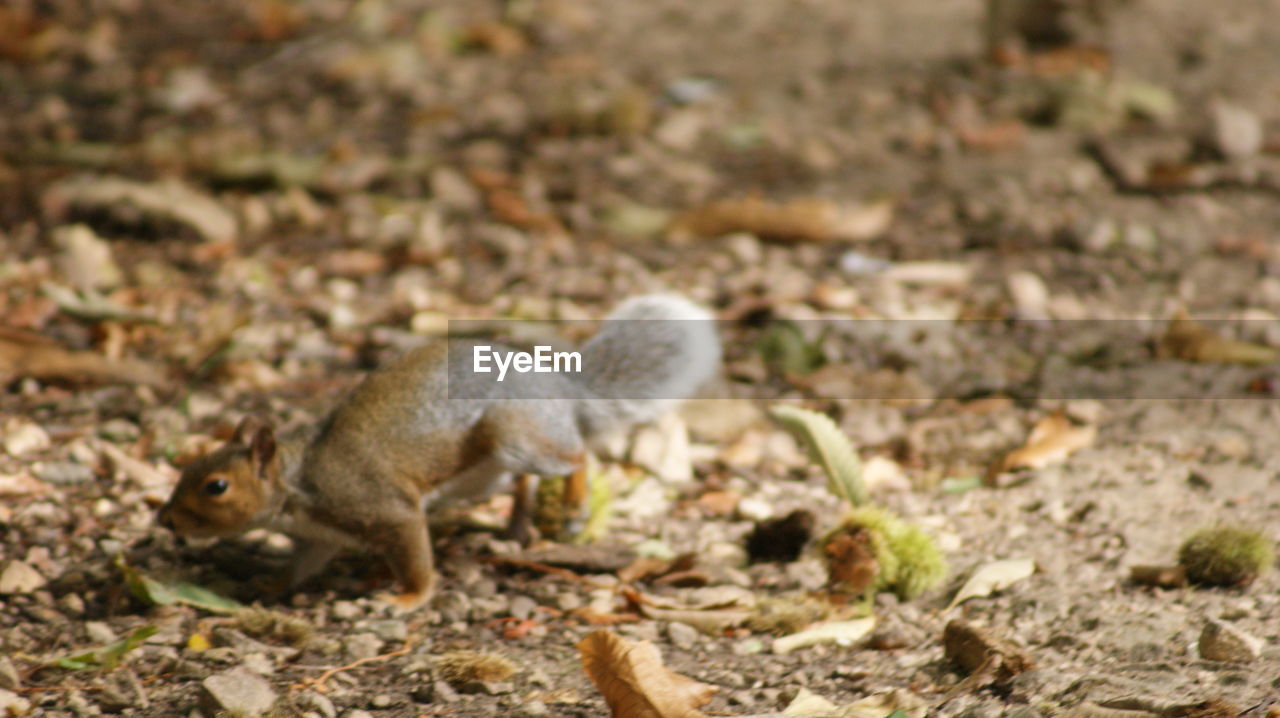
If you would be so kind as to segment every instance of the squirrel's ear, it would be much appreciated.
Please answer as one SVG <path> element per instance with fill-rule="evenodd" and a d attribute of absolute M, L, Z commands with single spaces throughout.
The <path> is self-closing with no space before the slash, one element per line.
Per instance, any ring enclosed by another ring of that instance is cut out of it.
<path fill-rule="evenodd" d="M 237 425 L 233 435 L 232 441 L 247 445 L 252 443 L 254 437 L 259 430 L 264 427 L 270 428 L 268 424 L 257 416 L 251 415 L 246 415 Z"/>
<path fill-rule="evenodd" d="M 277 447 L 273 429 L 270 424 L 255 416 L 250 415 L 242 419 L 236 429 L 233 440 L 238 443 L 245 444 L 249 446 L 254 467 L 259 474 L 273 457 Z"/>
<path fill-rule="evenodd" d="M 277 446 L 273 430 L 271 426 L 262 423 L 254 432 L 250 446 L 253 463 L 259 474 L 265 479 L 263 469 L 274 456 Z"/>

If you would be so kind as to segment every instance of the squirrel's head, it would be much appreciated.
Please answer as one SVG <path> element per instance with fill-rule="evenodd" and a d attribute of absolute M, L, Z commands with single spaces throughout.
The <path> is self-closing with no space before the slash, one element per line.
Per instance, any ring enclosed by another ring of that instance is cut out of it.
<path fill-rule="evenodd" d="M 251 528 L 266 506 L 279 479 L 279 465 L 275 435 L 271 426 L 254 417 L 246 417 L 237 427 L 233 438 L 217 450 L 196 460 L 187 466 L 170 497 L 157 513 L 157 522 L 180 536 L 203 537 L 223 537 L 237 534 Z"/>

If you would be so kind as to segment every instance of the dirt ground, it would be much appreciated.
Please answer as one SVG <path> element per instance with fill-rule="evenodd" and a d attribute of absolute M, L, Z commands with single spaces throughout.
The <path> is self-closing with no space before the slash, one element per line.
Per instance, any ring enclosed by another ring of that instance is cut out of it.
<path fill-rule="evenodd" d="M 658 645 L 669 668 L 719 689 L 703 712 L 737 717 L 782 712 L 803 688 L 840 706 L 892 694 L 910 716 L 1274 716 L 1280 709 L 1280 576 L 1272 569 L 1244 588 L 1153 588 L 1130 581 L 1131 565 L 1172 563 L 1185 536 L 1210 524 L 1249 526 L 1280 539 L 1280 458 L 1271 448 L 1280 419 L 1274 367 L 1180 361 L 1162 354 L 1163 323 L 1182 309 L 1247 342 L 1280 344 L 1280 0 L 1066 2 L 1067 44 L 987 54 L 980 0 L 681 2 L 340 0 L 192 3 L 133 0 L 20 0 L 0 6 L 0 520 L 0 713 L 55 716 L 255 714 L 252 696 L 213 697 L 209 680 L 227 674 L 245 695 L 258 683 L 277 716 L 604 716 L 610 709 L 584 672 L 575 643 L 601 627 Z M 218 544 L 178 542 L 151 519 L 187 459 L 215 445 L 245 412 L 268 416 L 286 431 L 314 424 L 370 368 L 461 318 L 579 319 L 600 317 L 622 297 L 662 288 L 677 290 L 717 310 L 728 362 L 713 394 L 604 458 L 599 475 L 613 490 L 598 566 L 553 570 L 512 565 L 521 548 L 469 527 L 510 509 L 502 497 L 443 523 L 435 538 L 442 587 L 431 607 L 404 618 L 370 596 L 389 582 L 376 560 L 352 554 L 295 596 L 270 600 L 252 582 L 282 567 L 289 544 L 266 534 Z M 695 588 L 637 582 L 634 591 L 678 602 L 728 587 L 754 600 L 822 592 L 826 576 L 815 547 L 793 562 L 748 563 L 743 541 L 757 521 L 806 508 L 826 530 L 843 510 L 792 438 L 764 416 L 765 398 L 791 400 L 831 414 L 881 476 L 873 497 L 938 538 L 951 567 L 947 581 L 914 601 L 877 597 L 878 639 L 774 653 L 770 634 L 735 624 L 707 632 L 637 614 L 615 574 L 626 552 L 696 555 Z M 1050 334 L 1083 342 L 1080 356 L 1044 360 L 1037 382 L 992 386 L 1017 353 L 949 343 L 888 351 L 848 321 L 1054 318 Z M 274 611 L 278 630 L 188 605 L 149 606 L 126 588 L 116 556 L 150 576 L 181 579 Z M 944 655 L 943 628 L 956 617 L 993 629 L 1031 657 L 1035 667 L 1002 680 L 978 680 Z M 1057 410 L 1098 433 L 1072 453 L 1009 472 L 988 473 Z M 696 209 L 742 197 L 763 204 L 801 200 L 802 229 L 740 218 L 713 232 L 689 228 Z M 438 657 L 460 649 L 501 653 L 520 669 L 507 679 L 449 683 Z M 977 566 L 1033 558 L 1037 573 L 991 595 L 948 606 Z M 1211 619 L 1260 641 L 1246 661 L 1204 659 L 1199 638 Z M 156 631 L 113 667 L 48 665 L 149 626 Z M 1119 390 L 1047 389 L 1080 365 L 1130 373 Z M 1155 395 L 1125 391 L 1161 366 Z M 796 334 L 766 341 L 769 320 L 791 321 Z M 1092 345 L 1090 320 L 1117 320 Z M 853 399 L 874 384 L 890 399 Z"/>

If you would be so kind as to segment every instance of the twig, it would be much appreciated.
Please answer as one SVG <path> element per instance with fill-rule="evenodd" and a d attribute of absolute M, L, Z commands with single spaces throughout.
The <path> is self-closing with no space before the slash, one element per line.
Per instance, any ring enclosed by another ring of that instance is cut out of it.
<path fill-rule="evenodd" d="M 317 678 L 304 678 L 301 682 L 292 685 L 290 690 L 301 690 L 307 688 L 311 688 L 320 693 L 327 692 L 326 682 L 335 675 L 340 672 L 356 668 L 370 663 L 383 661 L 410 653 L 415 643 L 411 638 L 399 649 L 388 653 L 359 659 L 348 664 L 328 669 Z"/>
<path fill-rule="evenodd" d="M 567 569 L 546 564 L 517 558 L 498 556 L 480 557 L 482 562 L 504 564 L 555 575 L 580 583 L 594 589 L 614 588 L 612 585 L 603 585 Z"/>

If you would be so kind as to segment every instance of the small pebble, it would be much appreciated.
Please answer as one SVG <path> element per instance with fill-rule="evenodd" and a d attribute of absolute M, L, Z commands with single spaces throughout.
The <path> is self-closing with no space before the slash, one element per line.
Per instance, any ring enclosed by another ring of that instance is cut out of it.
<path fill-rule="evenodd" d="M 334 618 L 338 620 L 352 620 L 361 616 L 363 612 L 359 606 L 353 602 L 349 601 L 337 601 L 332 605 L 331 612 Z"/>
<path fill-rule="evenodd" d="M 509 612 L 512 617 L 522 620 L 526 620 L 532 617 L 533 613 L 537 607 L 537 603 L 532 599 L 526 596 L 518 595 L 510 599 Z"/>
<path fill-rule="evenodd" d="M 696 629 L 686 624 L 678 622 L 671 622 L 666 625 L 666 632 L 668 640 L 677 647 L 686 650 L 692 648 L 698 641 L 700 636 Z"/>
<path fill-rule="evenodd" d="M 347 637 L 343 642 L 344 650 L 349 657 L 356 660 L 378 656 L 384 644 L 383 640 L 372 633 L 358 633 Z"/>

